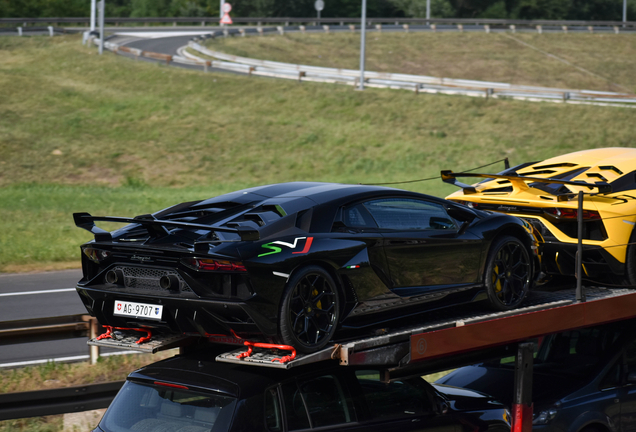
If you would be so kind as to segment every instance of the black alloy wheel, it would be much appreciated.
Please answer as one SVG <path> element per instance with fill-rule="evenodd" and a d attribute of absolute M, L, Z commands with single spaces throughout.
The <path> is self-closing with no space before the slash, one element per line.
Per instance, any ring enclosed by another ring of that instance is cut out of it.
<path fill-rule="evenodd" d="M 532 284 L 532 264 L 527 247 L 517 238 L 510 236 L 506 236 L 496 239 L 491 248 L 486 266 L 485 283 L 489 300 L 493 310 L 509 310 L 519 306 L 525 298 Z"/>
<path fill-rule="evenodd" d="M 294 347 L 299 351 L 305 353 L 311 353 L 319 350 L 328 344 L 335 332 L 339 319 L 340 312 L 339 297 L 336 285 L 332 277 L 322 268 L 318 266 L 307 266 L 293 273 L 288 283 L 284 294 L 279 317 L 280 336 L 283 343 Z"/>

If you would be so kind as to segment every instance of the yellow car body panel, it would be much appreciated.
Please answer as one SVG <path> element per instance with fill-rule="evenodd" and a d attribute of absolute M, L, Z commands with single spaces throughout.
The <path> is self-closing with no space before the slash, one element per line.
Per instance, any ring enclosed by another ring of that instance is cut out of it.
<path fill-rule="evenodd" d="M 578 242 L 576 231 L 562 229 L 566 220 L 548 213 L 570 208 L 573 213 L 578 210 L 578 191 L 584 191 L 583 210 L 597 212 L 594 217 L 602 224 L 596 238 L 584 238 L 582 243 L 592 250 L 595 245 L 614 258 L 618 263 L 625 264 L 628 247 L 636 222 L 636 148 L 603 148 L 576 152 L 559 156 L 539 162 L 528 164 L 500 173 L 516 177 L 511 179 L 491 178 L 472 185 L 474 190 L 459 190 L 446 198 L 487 210 L 500 211 L 526 219 L 539 221 L 558 243 L 574 245 Z M 537 183 L 522 177 L 554 179 L 592 183 L 602 182 L 612 185 L 612 193 L 601 193 L 584 186 Z M 576 223 L 576 219 L 570 219 L 569 223 Z"/>

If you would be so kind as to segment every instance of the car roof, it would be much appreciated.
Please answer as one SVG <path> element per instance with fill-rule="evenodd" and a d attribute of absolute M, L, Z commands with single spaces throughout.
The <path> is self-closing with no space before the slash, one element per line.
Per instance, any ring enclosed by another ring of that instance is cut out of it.
<path fill-rule="evenodd" d="M 243 203 L 253 201 L 263 201 L 269 199 L 275 198 L 283 200 L 288 200 L 294 198 L 309 198 L 316 204 L 322 204 L 329 201 L 347 196 L 372 192 L 377 192 L 414 193 L 396 189 L 378 186 L 314 182 L 289 182 L 255 187 L 241 190 L 222 195 L 199 202 L 196 207 L 209 205 L 217 202 L 230 201 Z"/>
<path fill-rule="evenodd" d="M 316 364 L 285 369 L 249 366 L 218 362 L 214 360 L 215 356 L 208 353 L 198 353 L 186 355 L 178 355 L 149 365 L 135 371 L 128 376 L 128 380 L 151 382 L 159 381 L 174 384 L 181 384 L 193 389 L 219 392 L 236 397 L 246 398 L 256 394 L 262 393 L 263 389 L 299 375 L 320 370 L 329 370 L 337 367 L 337 362 L 323 362 Z"/>

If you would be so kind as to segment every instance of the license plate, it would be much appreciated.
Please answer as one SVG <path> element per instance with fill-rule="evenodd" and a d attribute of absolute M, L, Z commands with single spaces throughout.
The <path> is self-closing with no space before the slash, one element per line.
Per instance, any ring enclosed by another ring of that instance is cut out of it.
<path fill-rule="evenodd" d="M 131 317 L 152 319 L 157 320 L 161 320 L 162 316 L 163 306 L 157 305 L 138 303 L 126 301 L 115 300 L 113 314 L 117 316 L 127 316 Z"/>

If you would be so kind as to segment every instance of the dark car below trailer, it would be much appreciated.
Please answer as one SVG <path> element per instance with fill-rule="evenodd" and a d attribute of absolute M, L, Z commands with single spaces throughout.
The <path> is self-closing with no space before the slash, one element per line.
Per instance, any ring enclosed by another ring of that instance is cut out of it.
<path fill-rule="evenodd" d="M 633 320 L 553 334 L 541 339 L 534 363 L 532 397 L 534 404 L 533 431 L 549 432 L 626 432 L 636 430 L 636 324 Z M 437 383 L 464 387 L 489 393 L 509 406 L 512 402 L 514 377 L 514 362 L 509 358 L 461 368 L 439 379 Z"/>
<path fill-rule="evenodd" d="M 502 432 L 510 430 L 509 413 L 502 405 L 486 395 L 473 391 L 444 386 L 432 386 L 419 377 L 388 383 L 380 382 L 381 371 L 373 368 L 358 369 L 351 367 L 342 367 L 330 362 L 283 371 L 272 369 L 217 363 L 203 355 L 178 356 L 145 367 L 130 374 L 126 382 L 100 422 L 96 432 L 160 431 L 165 432 L 203 432 L 264 431 L 277 432 L 316 429 L 323 431 L 428 431 L 493 431 Z"/>

